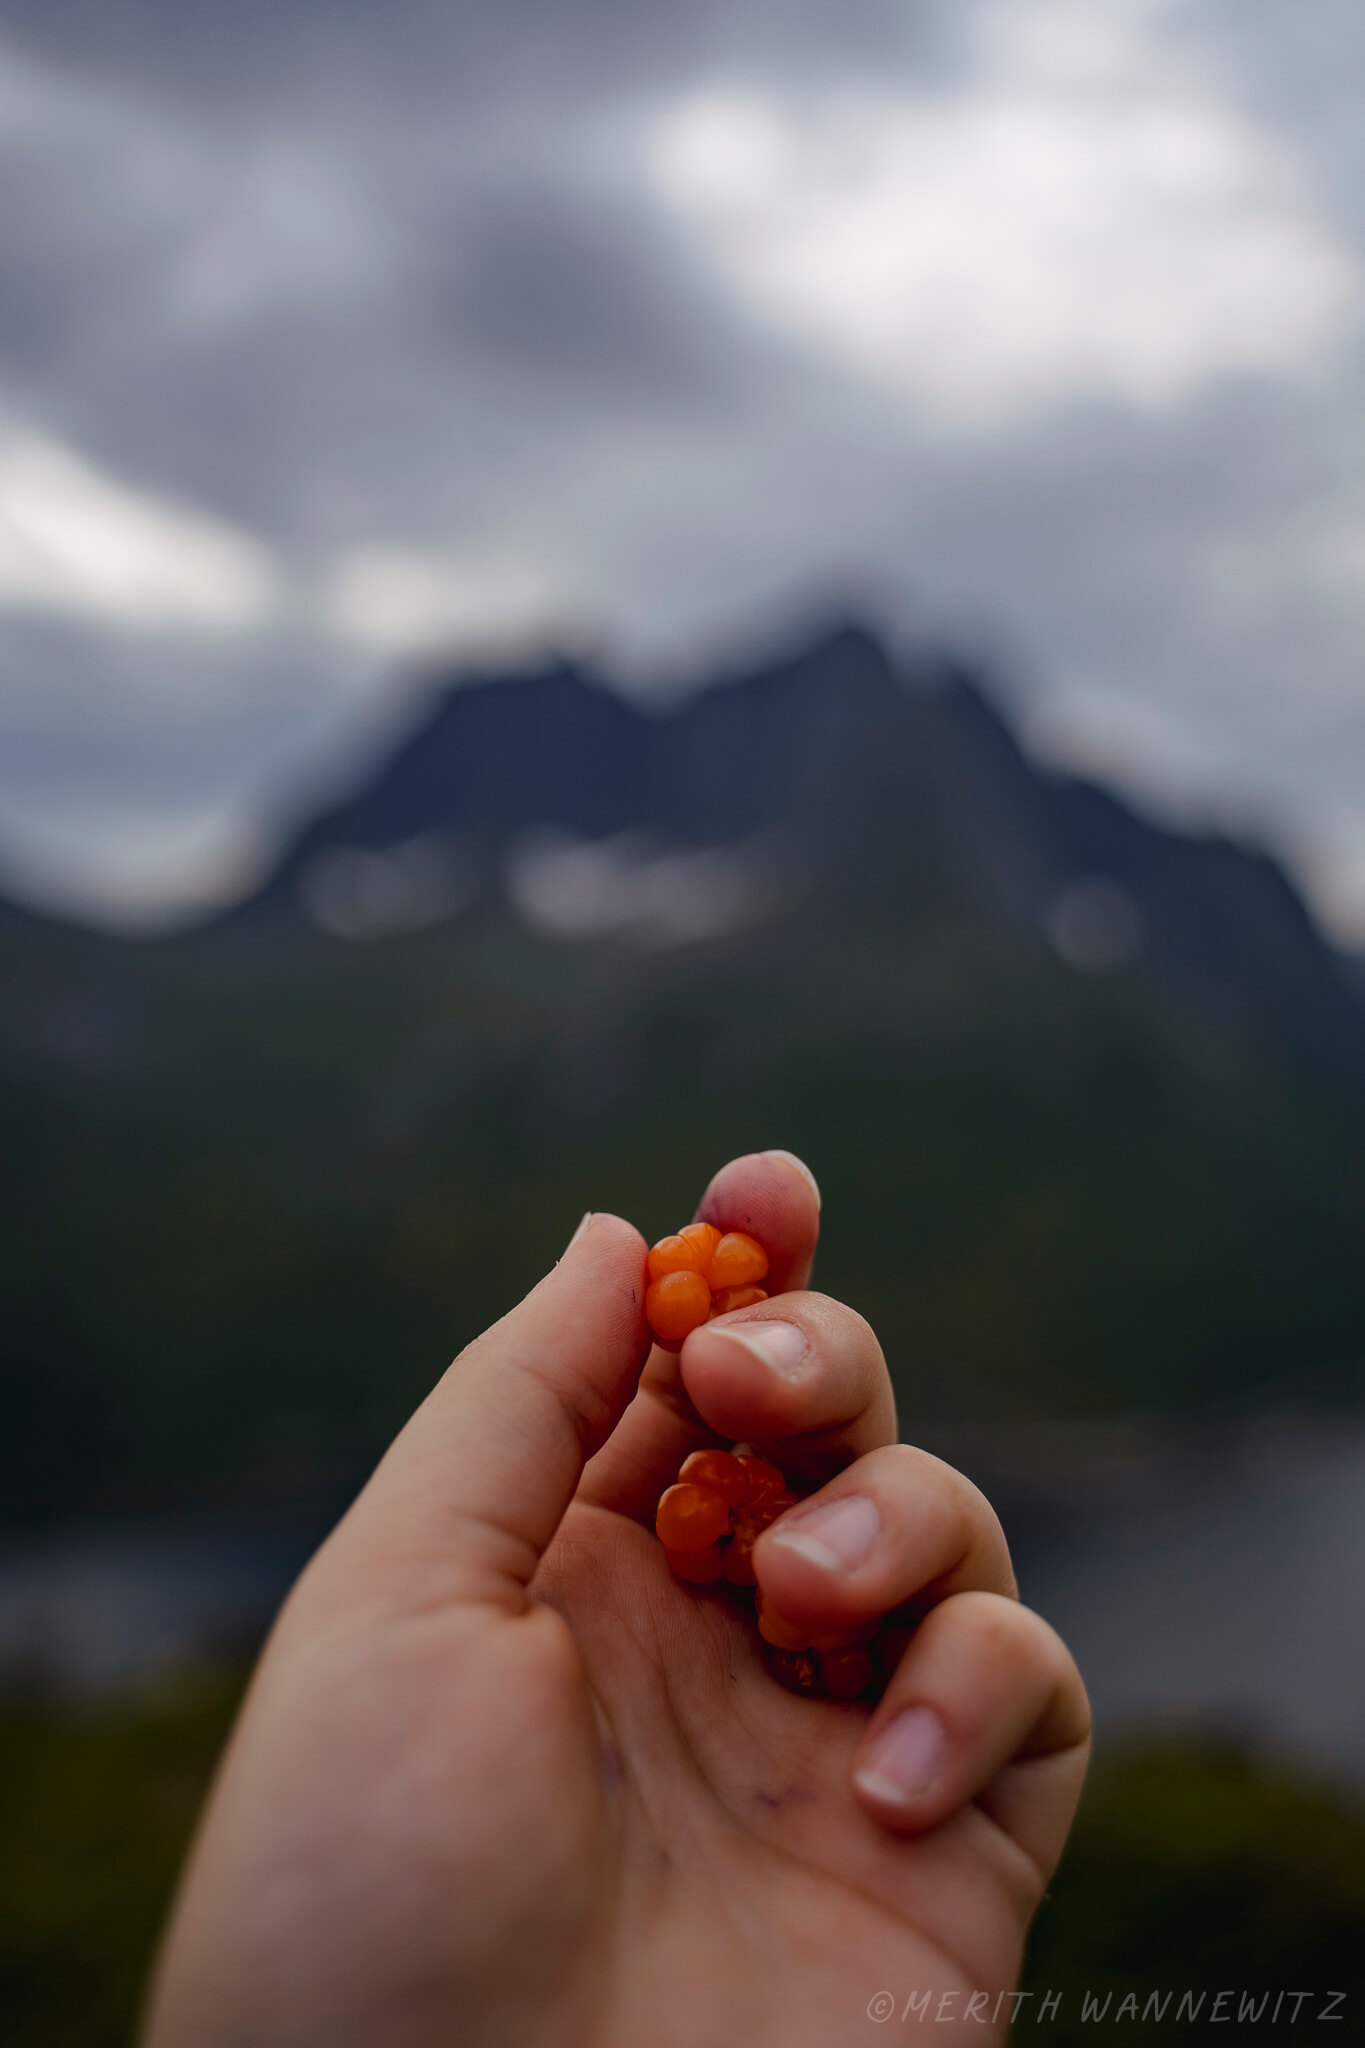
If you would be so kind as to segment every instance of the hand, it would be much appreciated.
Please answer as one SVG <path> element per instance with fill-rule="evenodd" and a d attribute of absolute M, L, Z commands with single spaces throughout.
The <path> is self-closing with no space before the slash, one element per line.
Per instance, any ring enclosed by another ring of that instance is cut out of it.
<path fill-rule="evenodd" d="M 529 1297 L 456 1360 L 295 1587 L 267 1647 L 221 1770 L 169 1933 L 153 1997 L 149 2048 L 448 2048 L 451 2043 L 543 2048 L 793 2048 L 904 2036 L 904 1998 L 931 1990 L 930 2023 L 985 1993 L 964 2030 L 975 2043 L 1003 2038 L 1025 1931 L 1065 1840 L 1085 1767 L 1089 1715 L 1076 1669 L 1052 1630 L 1018 1604 L 1003 1533 L 983 1496 L 942 1462 L 898 1443 L 887 1367 L 870 1329 L 853 1311 L 806 1289 L 820 1219 L 814 1181 L 788 1154 L 737 1159 L 711 1183 L 698 1214 L 722 1227 L 752 1230 L 770 1250 L 769 1301 L 693 1332 L 679 1354 L 646 1350 L 643 1240 L 621 1219 L 596 1214 Z M 675 1583 L 650 1528 L 657 1497 L 692 1448 L 745 1438 L 817 1492 L 761 1538 L 754 1557 L 762 1588 L 791 1619 L 826 1626 L 915 1600 L 929 1610 L 876 1710 L 791 1696 L 769 1674 L 738 1598 Z M 879 1992 L 897 2000 L 891 2034 L 867 2016 Z"/>

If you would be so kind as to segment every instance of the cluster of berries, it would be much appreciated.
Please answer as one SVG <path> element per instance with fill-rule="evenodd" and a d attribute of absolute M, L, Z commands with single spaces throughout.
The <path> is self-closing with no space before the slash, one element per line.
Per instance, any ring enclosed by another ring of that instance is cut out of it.
<path fill-rule="evenodd" d="M 656 1530 L 674 1575 L 691 1584 L 755 1589 L 757 1623 L 771 1671 L 790 1689 L 843 1701 L 858 1700 L 893 1668 L 909 1632 L 896 1617 L 812 1634 L 776 1611 L 757 1587 L 752 1552 L 760 1533 L 799 1500 L 780 1468 L 742 1448 L 733 1452 L 712 1449 L 691 1453 L 658 1503 Z M 758 1241 L 744 1232 L 724 1233 L 709 1223 L 693 1223 L 659 1241 L 648 1254 L 647 1320 L 658 1342 L 676 1349 L 691 1331 L 718 1315 L 766 1301 L 767 1253 Z"/>
<path fill-rule="evenodd" d="M 662 1238 L 648 1253 L 648 1285 L 645 1306 L 646 1317 L 657 1340 L 668 1346 L 678 1346 L 691 1331 L 716 1316 L 767 1300 L 766 1290 L 756 1284 L 767 1276 L 768 1256 L 757 1240 L 742 1232 L 724 1233 L 709 1223 L 692 1223 L 676 1234 Z"/>
<path fill-rule="evenodd" d="M 759 1534 L 797 1500 L 780 1469 L 751 1453 L 701 1449 L 684 1460 L 676 1482 L 661 1495 L 656 1516 L 656 1530 L 674 1574 L 694 1584 L 711 1584 L 723 1579 L 732 1585 L 755 1587 L 752 1548 Z"/>
<path fill-rule="evenodd" d="M 722 1580 L 735 1587 L 756 1588 L 752 1551 L 760 1533 L 799 1500 L 778 1467 L 746 1451 L 700 1450 L 685 1458 L 676 1482 L 660 1496 L 655 1528 L 675 1576 L 695 1585 L 714 1584 Z M 769 1649 L 769 1668 L 792 1689 L 845 1701 L 862 1697 L 875 1677 L 871 1643 L 878 1621 L 812 1634 L 783 1617 L 758 1590 L 756 1597 L 758 1632 Z"/>

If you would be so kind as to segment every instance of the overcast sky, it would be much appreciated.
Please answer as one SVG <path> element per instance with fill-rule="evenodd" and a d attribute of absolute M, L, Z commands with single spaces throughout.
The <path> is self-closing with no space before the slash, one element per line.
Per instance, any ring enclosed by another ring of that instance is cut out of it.
<path fill-rule="evenodd" d="M 1287 853 L 1335 931 L 1365 945 L 1365 118 L 1365 14 L 1349 0 L 593 0 L 235 0 L 0 0 L 0 876 L 35 899 L 108 911 L 211 898 L 247 876 L 283 806 L 390 718 L 423 655 L 558 640 L 600 646 L 619 674 L 651 685 L 772 639 L 785 621 L 852 597 L 898 634 L 938 634 L 985 654 L 1034 745 L 1104 774 L 1162 813 L 1263 833 Z"/>

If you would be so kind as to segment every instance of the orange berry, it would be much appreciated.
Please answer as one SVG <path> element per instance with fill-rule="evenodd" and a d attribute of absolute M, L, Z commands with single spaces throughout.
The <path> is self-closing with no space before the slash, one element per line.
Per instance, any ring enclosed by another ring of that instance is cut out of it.
<path fill-rule="evenodd" d="M 656 1280 L 669 1273 L 679 1271 L 702 1272 L 703 1261 L 698 1246 L 680 1234 L 663 1237 L 648 1253 L 647 1264 L 650 1281 Z"/>
<path fill-rule="evenodd" d="M 721 1495 L 729 1508 L 734 1509 L 745 1499 L 747 1481 L 744 1469 L 733 1455 L 723 1450 L 703 1449 L 690 1454 L 683 1462 L 678 1475 L 680 1481 L 708 1486 Z"/>
<path fill-rule="evenodd" d="M 760 1282 L 768 1272 L 768 1256 L 757 1240 L 741 1232 L 731 1232 L 720 1238 L 710 1263 L 709 1278 L 713 1291 Z"/>
<path fill-rule="evenodd" d="M 745 1513 L 751 1519 L 755 1533 L 755 1539 L 791 1507 L 797 1504 L 797 1496 L 789 1492 L 771 1495 L 754 1504 L 745 1504 Z"/>
<path fill-rule="evenodd" d="M 694 1267 L 709 1279 L 713 1256 L 722 1239 L 722 1234 L 716 1226 L 703 1222 L 694 1222 L 684 1226 L 678 1235 L 694 1247 L 697 1255 Z"/>
<path fill-rule="evenodd" d="M 701 1550 L 678 1550 L 665 1547 L 665 1557 L 674 1574 L 685 1581 L 695 1584 L 711 1584 L 720 1580 L 725 1569 L 726 1553 L 719 1545 L 714 1543 Z"/>
<path fill-rule="evenodd" d="M 785 1493 L 772 1495 L 752 1505 L 746 1504 L 744 1512 L 752 1524 L 755 1540 L 790 1507 L 796 1504 L 797 1496 Z"/>
<path fill-rule="evenodd" d="M 757 1614 L 759 1633 L 766 1642 L 780 1650 L 803 1651 L 809 1648 L 809 1634 L 803 1626 L 792 1622 L 772 1608 L 760 1591 L 757 1602 Z"/>
<path fill-rule="evenodd" d="M 747 1285 L 724 1288 L 712 1294 L 711 1318 L 736 1310 L 756 1305 L 768 1299 L 766 1291 L 758 1286 Z"/>
<path fill-rule="evenodd" d="M 807 1695 L 815 1694 L 817 1688 L 816 1658 L 809 1653 L 789 1652 L 768 1648 L 766 1659 L 770 1671 L 788 1690 Z"/>
<path fill-rule="evenodd" d="M 757 1583 L 752 1554 L 753 1548 L 759 1529 L 745 1517 L 736 1521 L 733 1537 L 724 1549 L 724 1574 L 727 1581 L 733 1585 L 752 1587 Z"/>
<path fill-rule="evenodd" d="M 826 1691 L 833 1700 L 854 1701 L 867 1689 L 873 1675 L 873 1658 L 867 1647 L 858 1647 L 820 1651 L 819 1659 L 820 1675 Z"/>
<path fill-rule="evenodd" d="M 646 1292 L 645 1309 L 646 1317 L 655 1335 L 665 1343 L 679 1344 L 691 1331 L 707 1321 L 710 1313 L 711 1296 L 706 1281 L 694 1270 L 674 1270 L 653 1281 Z"/>
<path fill-rule="evenodd" d="M 656 1514 L 656 1532 L 667 1550 L 699 1552 L 716 1543 L 729 1529 L 730 1511 L 721 1495 L 708 1486 L 685 1483 L 672 1485 L 661 1497 Z"/>
<path fill-rule="evenodd" d="M 744 1467 L 746 1475 L 745 1506 L 754 1507 L 786 1490 L 786 1480 L 779 1468 L 751 1453 L 737 1454 L 737 1461 Z"/>

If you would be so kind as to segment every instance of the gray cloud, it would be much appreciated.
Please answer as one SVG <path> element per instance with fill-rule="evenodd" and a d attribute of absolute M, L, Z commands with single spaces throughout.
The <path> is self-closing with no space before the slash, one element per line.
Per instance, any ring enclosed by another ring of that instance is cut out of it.
<path fill-rule="evenodd" d="M 677 412 L 724 405 L 735 389 L 733 346 L 727 363 L 725 313 L 708 290 L 685 291 L 677 274 L 661 264 L 645 223 L 621 205 L 588 205 L 580 195 L 529 186 L 492 193 L 472 222 L 443 237 L 438 221 L 428 243 L 433 259 L 419 305 L 437 335 L 506 386 L 540 387 L 548 399 Z M 454 260 L 437 255 L 455 243 Z"/>
<path fill-rule="evenodd" d="M 311 745 L 342 746 L 393 688 L 384 657 L 337 640 L 320 595 L 354 550 L 534 566 L 553 618 L 603 628 L 628 662 L 684 664 L 834 583 L 872 588 L 895 627 L 941 624 L 995 649 L 1023 716 L 1051 744 L 1105 753 L 1142 793 L 1165 775 L 1182 798 L 1268 821 L 1322 870 L 1313 834 L 1344 848 L 1365 774 L 1349 505 L 1341 451 L 1359 407 L 1359 366 L 1345 349 L 1303 378 L 1223 377 L 1146 411 L 1093 395 L 965 437 L 743 304 L 641 177 L 623 137 L 668 99 L 727 83 L 798 95 L 848 82 L 948 98 L 971 76 L 973 7 L 763 0 L 682 8 L 611 0 L 531 0 L 511 12 L 481 5 L 171 7 L 170 0 L 0 0 L 0 428 L 57 438 L 133 490 L 159 493 L 232 522 L 269 549 L 289 595 L 275 624 L 239 637 L 130 635 L 91 618 L 42 622 L 8 611 L 0 676 L 0 840 L 29 843 L 39 796 L 87 849 L 97 812 L 155 837 L 156 814 L 253 817 Z M 1133 11 L 1166 70 L 1199 82 L 1299 165 L 1306 205 L 1362 258 L 1360 90 L 1343 58 L 1354 32 L 1354 0 L 1289 15 L 1266 0 L 1194 0 Z"/>
<path fill-rule="evenodd" d="M 181 8 L 155 0 L 4 0 L 0 20 L 21 43 L 69 70 L 96 74 L 224 112 L 297 111 L 320 97 L 371 120 L 376 109 L 439 120 L 473 108 L 486 118 L 504 101 L 561 108 L 681 79 L 723 63 L 799 75 L 904 63 L 948 71 L 963 60 L 962 8 L 952 0 L 846 0 L 836 15 L 820 0 L 699 0 L 684 9 L 656 0 L 520 0 L 514 12 L 494 9 L 481 0 L 400 0 L 381 8 L 362 0 L 298 0 L 286 11 L 265 0 L 244 0 L 231 10 L 209 5 Z"/>

